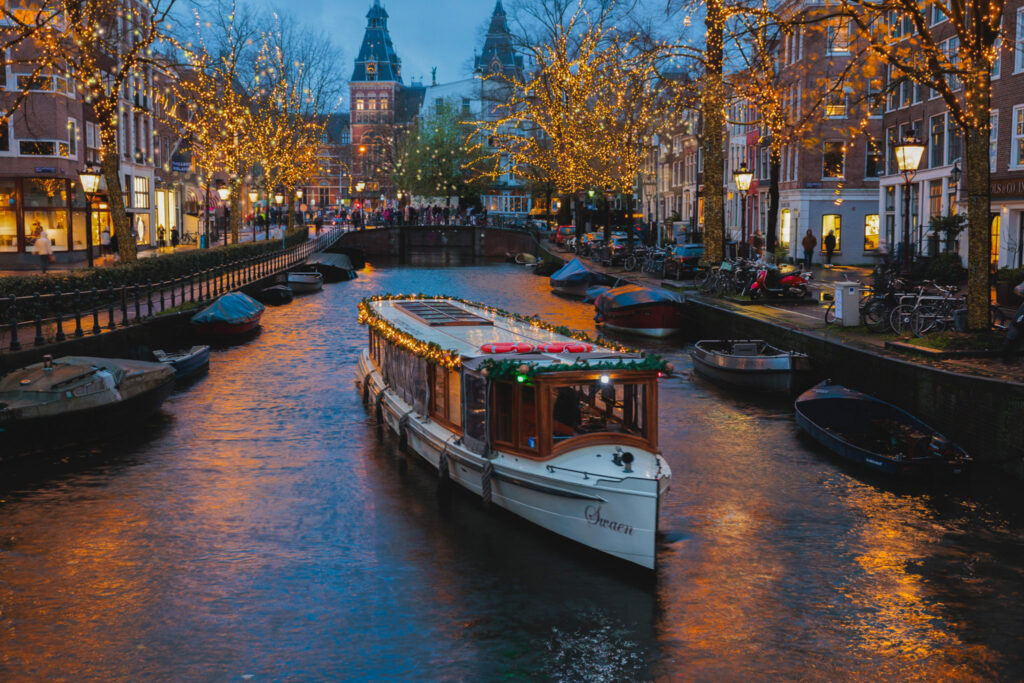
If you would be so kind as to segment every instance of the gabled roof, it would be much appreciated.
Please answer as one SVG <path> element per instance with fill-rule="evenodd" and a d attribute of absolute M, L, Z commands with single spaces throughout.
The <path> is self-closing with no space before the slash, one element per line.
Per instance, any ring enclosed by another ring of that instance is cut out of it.
<path fill-rule="evenodd" d="M 355 62 L 355 67 L 351 81 L 362 82 L 371 81 L 394 82 L 401 83 L 400 61 L 394 49 L 387 27 L 388 14 L 380 4 L 380 0 L 375 0 L 366 16 L 368 21 L 361 47 Z"/>

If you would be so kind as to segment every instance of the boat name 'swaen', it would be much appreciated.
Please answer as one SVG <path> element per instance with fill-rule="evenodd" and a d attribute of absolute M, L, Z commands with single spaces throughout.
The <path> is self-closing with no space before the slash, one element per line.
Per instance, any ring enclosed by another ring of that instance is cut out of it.
<path fill-rule="evenodd" d="M 627 535 L 632 535 L 634 530 L 632 526 L 628 524 L 611 520 L 601 517 L 601 506 L 590 505 L 585 509 L 585 516 L 590 526 L 597 526 Z"/>

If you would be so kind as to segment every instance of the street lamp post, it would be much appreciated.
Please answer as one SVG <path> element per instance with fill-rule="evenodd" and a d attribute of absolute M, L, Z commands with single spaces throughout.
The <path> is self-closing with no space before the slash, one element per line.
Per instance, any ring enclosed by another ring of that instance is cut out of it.
<path fill-rule="evenodd" d="M 746 226 L 746 199 L 753 175 L 744 162 L 733 174 L 735 184 L 741 200 L 741 243 L 747 243 Z"/>
<path fill-rule="evenodd" d="M 895 152 L 898 169 L 904 178 L 903 199 L 902 275 L 909 276 L 911 272 L 910 234 L 910 195 L 911 181 L 917 170 L 925 148 L 923 143 L 912 135 L 907 135 L 900 143 L 895 146 Z"/>
<path fill-rule="evenodd" d="M 248 193 L 249 203 L 249 212 L 252 217 L 252 241 L 256 242 L 257 224 L 257 210 L 258 192 L 252 188 Z"/>
<path fill-rule="evenodd" d="M 280 218 L 281 207 L 284 201 L 284 195 L 280 193 L 276 193 L 274 198 L 278 208 L 278 221 L 280 226 Z M 283 225 L 281 225 L 282 237 L 282 249 L 284 249 L 286 244 L 285 240 L 286 232 Z"/>
<path fill-rule="evenodd" d="M 93 267 L 92 240 L 92 209 L 93 199 L 98 190 L 101 177 L 101 173 L 99 169 L 91 165 L 78 172 L 80 179 L 86 198 L 86 242 L 88 267 Z"/>
<path fill-rule="evenodd" d="M 661 245 L 661 218 L 660 195 L 660 139 L 657 133 L 650 138 L 655 151 L 655 166 L 654 170 L 655 180 L 655 219 L 656 247 L 660 249 Z"/>
<path fill-rule="evenodd" d="M 221 180 L 217 181 L 216 192 L 222 203 L 227 201 L 230 195 L 230 188 Z M 228 215 L 225 215 L 222 229 L 224 232 L 224 238 L 225 246 L 228 242 Z M 224 207 L 226 211 L 228 207 Z"/>

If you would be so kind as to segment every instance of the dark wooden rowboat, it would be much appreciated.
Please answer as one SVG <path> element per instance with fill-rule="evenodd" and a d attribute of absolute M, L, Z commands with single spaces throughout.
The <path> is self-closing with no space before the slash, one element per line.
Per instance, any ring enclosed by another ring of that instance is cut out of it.
<path fill-rule="evenodd" d="M 682 303 L 666 292 L 636 285 L 628 285 L 609 289 L 600 293 L 595 300 L 596 322 L 603 325 L 607 329 L 657 338 L 667 337 L 682 331 L 688 318 Z"/>
<path fill-rule="evenodd" d="M 810 369 L 810 359 L 804 354 L 782 350 L 761 340 L 700 340 L 690 352 L 696 373 L 715 382 L 739 388 L 761 392 L 793 394 L 801 375 Z"/>
<path fill-rule="evenodd" d="M 972 460 L 961 448 L 935 430 L 904 410 L 868 395 L 825 381 L 798 396 L 794 405 L 797 424 L 822 445 L 847 460 L 890 475 L 916 476 L 932 472 L 962 473 L 968 469 Z"/>
<path fill-rule="evenodd" d="M 189 379 L 207 370 L 209 366 L 210 354 L 210 347 L 206 345 L 196 345 L 187 350 L 174 352 L 166 352 L 162 350 L 154 350 L 153 354 L 157 361 L 171 366 L 175 372 L 175 379 L 179 381 Z"/>

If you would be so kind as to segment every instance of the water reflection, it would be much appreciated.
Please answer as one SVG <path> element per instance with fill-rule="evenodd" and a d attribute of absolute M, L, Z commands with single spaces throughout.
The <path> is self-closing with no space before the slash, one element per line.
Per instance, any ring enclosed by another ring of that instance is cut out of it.
<path fill-rule="evenodd" d="M 0 492 L 0 677 L 6 680 L 98 679 L 105 680 L 284 680 L 703 679 L 1014 679 L 1024 674 L 1020 613 L 1022 525 L 1014 498 L 980 494 L 1006 485 L 983 481 L 970 491 L 901 490 L 845 469 L 797 434 L 789 403 L 753 400 L 690 377 L 688 358 L 674 341 L 645 343 L 671 359 L 682 372 L 661 384 L 661 440 L 675 477 L 663 516 L 657 582 L 645 582 L 504 514 L 488 513 L 464 495 L 438 504 L 435 475 L 379 434 L 352 385 L 355 360 L 366 333 L 354 322 L 361 297 L 388 291 L 456 294 L 592 331 L 592 309 L 548 294 L 547 280 L 503 264 L 451 270 L 368 268 L 359 279 L 265 312 L 263 334 L 244 345 L 215 352 L 209 375 L 172 397 L 144 436 L 91 447 L 91 459 L 56 476 L 2 480 Z"/>

